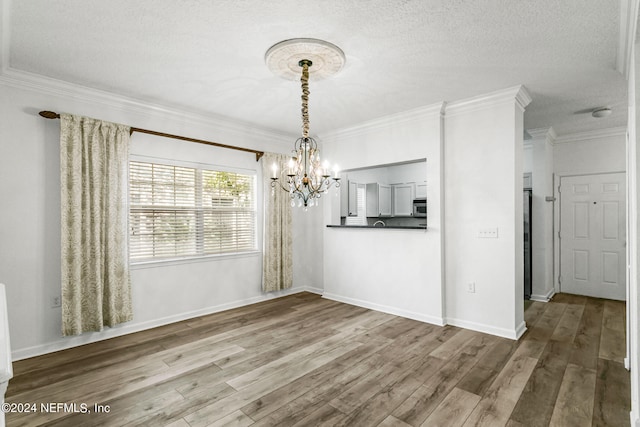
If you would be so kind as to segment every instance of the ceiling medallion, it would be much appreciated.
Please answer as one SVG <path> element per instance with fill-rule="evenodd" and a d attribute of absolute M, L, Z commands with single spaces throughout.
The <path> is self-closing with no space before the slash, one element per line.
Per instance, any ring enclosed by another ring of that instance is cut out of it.
<path fill-rule="evenodd" d="M 340 186 L 337 167 L 334 167 L 334 177 L 331 178 L 328 162 L 321 163 L 319 150 L 316 141 L 309 134 L 309 115 L 308 104 L 310 75 L 315 79 L 326 78 L 336 73 L 344 66 L 345 60 L 344 53 L 337 46 L 321 40 L 313 39 L 290 39 L 276 44 L 267 50 L 265 57 L 265 61 L 270 70 L 275 74 L 287 79 L 296 79 L 300 76 L 302 95 L 302 136 L 295 141 L 294 145 L 293 154 L 285 171 L 278 177 L 278 169 L 276 163 L 272 165 L 273 174 L 271 178 L 272 195 L 276 194 L 274 189 L 279 186 L 290 195 L 292 208 L 297 204 L 306 207 L 317 205 L 322 194 L 327 192 L 334 183 L 336 188 Z"/>
<path fill-rule="evenodd" d="M 297 80 L 300 76 L 300 61 L 307 60 L 313 62 L 313 68 L 310 68 L 309 72 L 314 81 L 320 80 L 326 78 L 335 74 L 341 70 L 345 64 L 346 60 L 344 53 L 341 49 L 332 43 L 317 39 L 309 38 L 296 38 L 279 42 L 269 48 L 265 55 L 265 63 L 272 73 L 280 77 L 290 80 Z"/>

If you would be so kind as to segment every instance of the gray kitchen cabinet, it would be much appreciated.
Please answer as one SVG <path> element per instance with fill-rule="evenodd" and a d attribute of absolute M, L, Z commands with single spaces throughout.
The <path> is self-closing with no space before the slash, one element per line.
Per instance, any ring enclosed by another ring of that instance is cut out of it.
<path fill-rule="evenodd" d="M 348 216 L 358 216 L 358 212 L 357 193 L 358 183 L 353 181 L 348 181 Z"/>
<path fill-rule="evenodd" d="M 390 217 L 392 214 L 392 203 L 391 186 L 378 183 L 368 183 L 366 186 L 366 217 Z"/>
<path fill-rule="evenodd" d="M 392 184 L 393 216 L 413 216 L 413 201 L 415 197 L 415 183 L 407 183 L 403 184 Z"/>

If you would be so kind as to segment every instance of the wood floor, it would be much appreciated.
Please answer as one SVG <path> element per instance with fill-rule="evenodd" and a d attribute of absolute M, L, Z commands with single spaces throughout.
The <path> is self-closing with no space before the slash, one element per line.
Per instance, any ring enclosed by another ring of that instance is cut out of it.
<path fill-rule="evenodd" d="M 623 367 L 625 332 L 625 303 L 559 294 L 549 304 L 534 302 L 524 311 L 529 331 L 517 342 L 450 326 L 439 327 L 331 301 L 308 293 L 301 294 L 211 315 L 15 363 L 6 402 L 36 404 L 35 413 L 7 413 L 7 426 L 194 426 L 500 426 L 629 426 L 630 396 L 629 374 Z"/>

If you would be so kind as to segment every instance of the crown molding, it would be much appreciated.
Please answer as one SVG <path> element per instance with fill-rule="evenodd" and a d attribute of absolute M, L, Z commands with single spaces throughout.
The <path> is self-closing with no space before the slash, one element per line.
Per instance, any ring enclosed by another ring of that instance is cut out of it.
<path fill-rule="evenodd" d="M 531 96 L 523 85 L 519 85 L 513 87 L 461 100 L 448 103 L 446 107 L 445 115 L 449 117 L 484 109 L 497 105 L 513 102 L 523 111 L 532 100 Z"/>
<path fill-rule="evenodd" d="M 627 80 L 629 77 L 630 66 L 633 59 L 633 47 L 635 43 L 637 27 L 639 4 L 640 0 L 620 0 L 620 26 L 619 37 L 616 61 L 616 68 Z"/>
<path fill-rule="evenodd" d="M 606 138 L 611 137 L 624 137 L 627 131 L 627 127 L 617 127 L 613 128 L 599 129 L 594 130 L 558 136 L 554 140 L 554 145 L 564 143 L 581 142 L 589 140 Z"/>
<path fill-rule="evenodd" d="M 531 137 L 531 139 L 546 139 L 553 144 L 557 138 L 555 131 L 551 126 L 547 128 L 541 128 L 527 129 L 526 131 Z"/>
<path fill-rule="evenodd" d="M 439 118 L 443 113 L 445 102 L 439 102 L 437 103 L 420 107 L 402 112 L 389 115 L 363 122 L 357 125 L 339 129 L 320 134 L 319 137 L 321 140 L 325 140 L 355 136 L 365 132 L 373 131 L 398 125 L 404 123 L 426 118 L 430 117 Z"/>
<path fill-rule="evenodd" d="M 268 128 L 259 127 L 253 124 L 235 119 L 194 110 L 181 109 L 108 92 L 23 71 L 7 68 L 0 73 L 0 84 L 8 86 L 66 98 L 70 98 L 104 106 L 114 110 L 154 117 L 162 116 L 181 119 L 189 123 L 208 126 L 220 130 L 247 136 L 262 138 L 281 143 L 285 142 L 289 143 L 291 139 L 295 139 L 294 135 Z M 136 126 L 134 122 L 127 125 Z M 46 109 L 47 105 L 40 108 Z"/>

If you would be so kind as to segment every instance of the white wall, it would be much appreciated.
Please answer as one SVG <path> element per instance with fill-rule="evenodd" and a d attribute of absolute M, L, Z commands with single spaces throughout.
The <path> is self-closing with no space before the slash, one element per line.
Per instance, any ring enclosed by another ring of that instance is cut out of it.
<path fill-rule="evenodd" d="M 531 173 L 533 169 L 533 146 L 530 140 L 525 142 L 523 149 L 523 173 Z"/>
<path fill-rule="evenodd" d="M 325 297 L 437 324 L 443 323 L 442 231 L 441 218 L 442 183 L 441 178 L 441 133 L 440 104 L 388 117 L 353 128 L 322 136 L 324 155 L 332 159 L 339 159 L 342 170 L 426 158 L 427 179 L 427 196 L 429 203 L 429 230 L 385 230 L 329 228 L 324 229 L 324 292 Z M 339 198 L 332 198 L 332 203 L 324 205 L 325 224 L 339 224 Z"/>
<path fill-rule="evenodd" d="M 239 123 L 231 123 L 140 104 L 121 98 L 68 86 L 36 82 L 28 85 L 3 78 L 0 82 L 0 175 L 0 281 L 6 283 L 14 360 L 109 337 L 272 297 L 261 293 L 261 253 L 238 257 L 227 257 L 199 262 L 149 266 L 131 270 L 135 320 L 100 333 L 89 333 L 76 337 L 61 338 L 60 308 L 51 308 L 51 297 L 60 294 L 59 120 L 44 120 L 36 114 L 43 109 L 78 114 L 164 132 L 268 151 L 289 153 L 294 139 L 278 133 L 254 129 Z M 154 156 L 203 161 L 259 171 L 260 165 L 253 154 L 225 150 L 196 144 L 134 134 L 130 152 Z M 306 230 L 308 223 L 321 229 L 322 211 L 316 211 L 307 216 L 294 215 L 294 250 L 319 260 L 319 266 L 294 262 L 294 286 L 298 291 L 307 287 L 317 290 L 322 288 L 322 261 L 321 230 L 309 240 Z"/>
<path fill-rule="evenodd" d="M 448 105 L 445 117 L 445 151 L 444 155 L 446 251 L 446 314 L 448 323 L 516 339 L 524 332 L 523 307 L 523 221 L 522 199 L 523 153 L 523 112 L 530 99 L 522 87 L 489 95 L 479 99 Z M 498 228 L 498 239 L 478 238 L 478 232 L 484 228 Z M 467 292 L 469 283 L 475 283 L 475 293 Z"/>
<path fill-rule="evenodd" d="M 625 129 L 611 129 L 598 133 L 575 134 L 556 138 L 553 150 L 553 159 L 554 173 L 559 176 L 605 173 L 612 172 L 622 172 L 626 171 Z"/>

